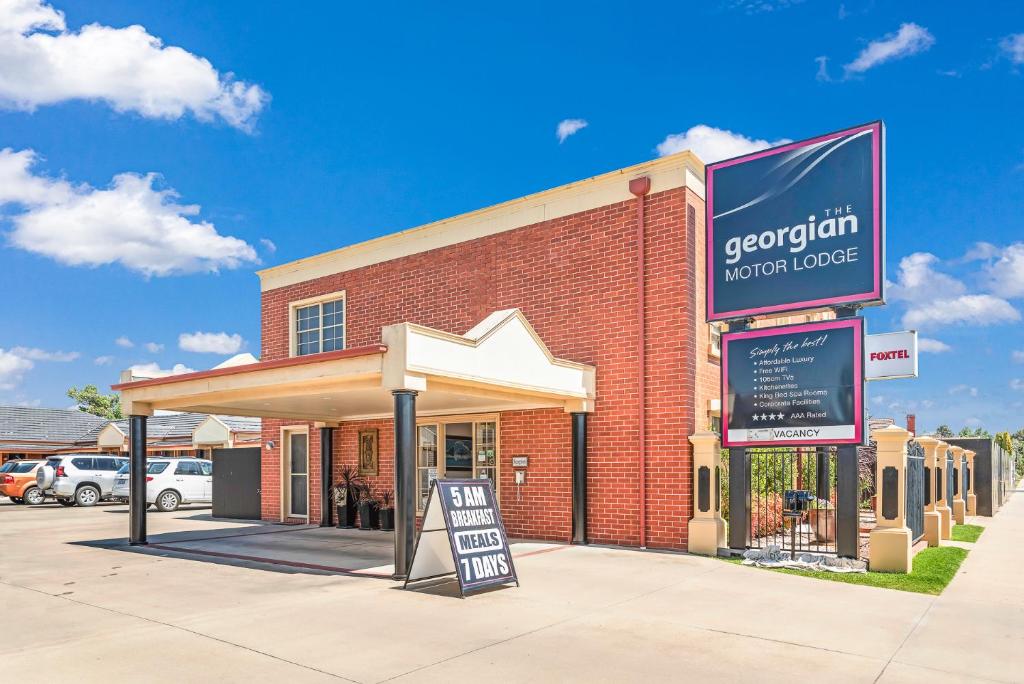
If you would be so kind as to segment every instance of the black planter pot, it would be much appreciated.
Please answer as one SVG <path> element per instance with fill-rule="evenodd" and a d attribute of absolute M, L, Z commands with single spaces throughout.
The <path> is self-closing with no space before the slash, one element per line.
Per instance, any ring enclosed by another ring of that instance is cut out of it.
<path fill-rule="evenodd" d="M 335 506 L 335 508 L 337 523 L 336 528 L 350 528 L 353 526 L 349 515 L 348 506 L 344 505 Z"/>
<path fill-rule="evenodd" d="M 394 509 L 379 509 L 380 529 L 384 531 L 394 531 Z"/>
<path fill-rule="evenodd" d="M 374 529 L 374 514 L 376 510 L 372 503 L 368 502 L 359 502 L 359 529 L 364 530 L 370 530 Z"/>
<path fill-rule="evenodd" d="M 355 528 L 357 522 L 358 504 L 351 495 L 348 498 L 346 506 L 347 510 L 347 521 L 346 528 Z"/>

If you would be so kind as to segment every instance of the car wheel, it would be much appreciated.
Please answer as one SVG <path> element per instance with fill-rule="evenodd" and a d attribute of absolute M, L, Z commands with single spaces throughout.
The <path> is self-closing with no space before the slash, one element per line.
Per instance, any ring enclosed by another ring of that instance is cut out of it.
<path fill-rule="evenodd" d="M 166 490 L 157 497 L 156 506 L 159 511 L 164 512 L 173 512 L 180 506 L 180 497 L 174 490 Z"/>
<path fill-rule="evenodd" d="M 42 490 L 37 487 L 31 487 L 24 492 L 23 499 L 25 503 L 32 506 L 41 504 L 45 501 L 45 496 Z"/>
<path fill-rule="evenodd" d="M 86 485 L 79 488 L 75 494 L 75 502 L 78 506 L 89 507 L 96 505 L 100 500 L 100 491 L 93 486 Z"/>
<path fill-rule="evenodd" d="M 61 505 L 66 507 L 70 507 L 75 505 L 75 501 L 73 499 L 61 498 L 56 501 Z"/>

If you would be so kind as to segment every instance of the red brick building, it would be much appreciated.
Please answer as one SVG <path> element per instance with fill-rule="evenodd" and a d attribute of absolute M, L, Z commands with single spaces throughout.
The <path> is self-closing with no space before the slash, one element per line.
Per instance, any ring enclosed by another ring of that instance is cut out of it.
<path fill-rule="evenodd" d="M 694 155 L 684 152 L 381 238 L 261 271 L 262 355 L 257 365 L 119 385 L 129 412 L 140 416 L 161 407 L 263 417 L 262 518 L 298 522 L 323 520 L 321 464 L 327 464 L 335 481 L 344 466 L 357 466 L 360 433 L 377 436 L 378 470 L 366 478 L 377 491 L 395 488 L 395 423 L 387 390 L 416 392 L 415 466 L 417 501 L 432 477 L 487 477 L 494 480 L 505 525 L 512 537 L 565 541 L 574 539 L 573 497 L 586 503 L 585 536 L 590 542 L 685 550 L 688 519 L 692 516 L 690 435 L 714 424 L 720 385 L 716 341 L 704 318 L 703 266 L 704 236 L 703 165 Z M 585 481 L 574 490 L 573 417 L 584 414 Z M 331 453 L 318 460 L 323 433 L 333 441 Z M 513 458 L 526 456 L 526 467 L 514 467 Z M 344 374 L 345 386 L 330 383 Z"/>

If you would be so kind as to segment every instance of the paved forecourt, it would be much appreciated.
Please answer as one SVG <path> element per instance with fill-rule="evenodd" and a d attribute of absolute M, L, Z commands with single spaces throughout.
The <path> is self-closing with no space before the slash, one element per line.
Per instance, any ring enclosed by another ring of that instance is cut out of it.
<path fill-rule="evenodd" d="M 1024 560 L 1022 546 L 1005 542 L 1024 533 L 1024 496 L 1017 495 L 989 526 L 945 595 L 934 597 L 827 582 L 742 567 L 709 558 L 593 547 L 513 543 L 512 550 L 522 587 L 497 589 L 459 600 L 450 586 L 412 593 L 389 580 L 205 555 L 187 555 L 188 542 L 138 551 L 120 544 L 128 523 L 125 506 L 100 506 L 92 509 L 14 506 L 0 498 L 0 599 L 7 627 L 0 645 L 6 677 L 104 681 L 112 678 L 244 681 L 450 681 L 471 672 L 498 681 L 632 681 L 687 678 L 787 682 L 806 677 L 852 682 L 950 680 L 1020 681 L 1009 642 L 1024 631 L 1024 598 L 1012 592 L 1014 571 Z M 203 508 L 148 516 L 153 541 L 203 539 L 202 550 L 216 550 L 211 539 L 227 537 L 222 549 L 237 550 L 243 542 L 235 535 L 277 531 L 264 524 L 213 520 Z M 261 534 L 261 552 L 272 553 L 273 538 L 288 539 L 290 533 Z"/>

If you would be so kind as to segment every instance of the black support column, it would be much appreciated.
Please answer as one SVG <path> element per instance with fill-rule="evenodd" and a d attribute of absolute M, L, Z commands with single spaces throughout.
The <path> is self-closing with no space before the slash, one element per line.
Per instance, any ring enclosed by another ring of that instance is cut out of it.
<path fill-rule="evenodd" d="M 575 544 L 587 544 L 587 419 L 587 413 L 579 412 L 571 413 L 572 427 L 572 541 Z"/>
<path fill-rule="evenodd" d="M 320 527 L 330 527 L 333 504 L 331 493 L 331 489 L 333 474 L 333 427 L 321 427 L 320 433 L 321 510 Z"/>
<path fill-rule="evenodd" d="M 858 455 L 856 445 L 841 445 L 837 447 L 838 453 L 837 480 L 837 500 L 836 545 L 837 555 L 841 557 L 859 558 L 859 490 Z"/>
<path fill-rule="evenodd" d="M 129 518 L 130 522 L 129 541 L 131 545 L 147 545 L 146 516 L 147 505 L 146 478 L 146 469 L 147 419 L 145 415 L 131 415 L 129 422 L 130 463 L 129 478 L 130 491 L 129 506 Z"/>
<path fill-rule="evenodd" d="M 415 538 L 416 502 L 416 392 L 411 390 L 397 390 L 392 392 L 394 397 L 395 463 L 395 578 L 407 576 L 413 555 Z"/>

